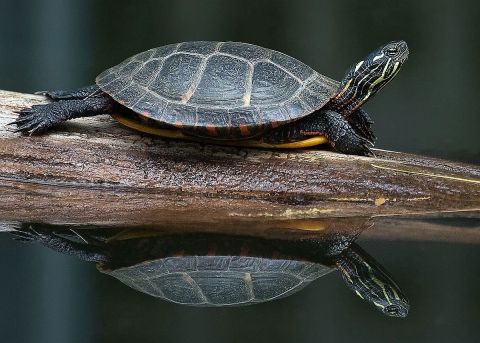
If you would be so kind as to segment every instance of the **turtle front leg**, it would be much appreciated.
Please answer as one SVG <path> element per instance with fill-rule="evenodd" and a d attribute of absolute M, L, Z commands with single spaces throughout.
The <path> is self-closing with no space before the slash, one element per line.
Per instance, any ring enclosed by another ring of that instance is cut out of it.
<path fill-rule="evenodd" d="M 365 137 L 360 136 L 345 118 L 340 114 L 331 110 L 320 110 L 319 112 L 310 115 L 304 118 L 267 132 L 263 138 L 264 143 L 276 144 L 300 141 L 316 136 L 325 136 L 333 148 L 342 153 L 370 156 L 374 156 L 369 147 L 373 143 Z"/>
<path fill-rule="evenodd" d="M 357 133 L 366 138 L 373 143 L 376 138 L 371 128 L 371 124 L 373 124 L 373 122 L 366 112 L 360 108 L 351 113 L 344 117 L 350 124 L 354 128 Z"/>
<path fill-rule="evenodd" d="M 119 106 L 111 97 L 104 93 L 81 99 L 61 100 L 43 105 L 35 105 L 29 108 L 25 108 L 17 112 L 19 117 L 12 123 L 17 126 L 16 132 L 21 132 L 33 134 L 42 132 L 61 122 L 76 118 L 112 113 L 114 107 Z"/>

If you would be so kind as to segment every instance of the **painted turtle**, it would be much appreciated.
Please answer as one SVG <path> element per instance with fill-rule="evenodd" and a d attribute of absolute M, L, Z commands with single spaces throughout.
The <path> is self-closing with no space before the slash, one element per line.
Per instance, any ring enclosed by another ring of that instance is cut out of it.
<path fill-rule="evenodd" d="M 33 106 L 20 111 L 16 121 L 17 131 L 34 133 L 43 131 L 60 122 L 74 118 L 106 114 L 110 114 L 121 123 L 138 130 L 162 136 L 238 146 L 291 148 L 311 146 L 327 142 L 339 152 L 372 156 L 370 149 L 375 137 L 370 127 L 372 122 L 368 115 L 359 107 L 392 80 L 408 57 L 408 47 L 404 41 L 394 41 L 380 47 L 348 70 L 340 83 L 318 73 L 298 60 L 279 52 L 246 43 L 197 41 L 168 45 L 140 53 L 105 71 L 97 77 L 95 85 L 71 91 L 57 91 L 39 92 L 54 100 L 51 104 Z"/>
<path fill-rule="evenodd" d="M 76 234 L 89 244 L 79 243 L 45 229 L 35 230 L 27 228 L 12 232 L 19 240 L 38 243 L 60 252 L 76 256 L 85 260 L 98 262 L 97 267 L 100 271 L 114 277 L 138 291 L 176 303 L 195 306 L 233 306 L 255 304 L 288 296 L 300 290 L 314 280 L 338 268 L 346 283 L 357 295 L 373 304 L 388 316 L 406 317 L 409 307 L 408 300 L 387 271 L 353 241 L 358 235 L 348 236 L 336 232 L 321 238 L 296 241 L 264 238 L 201 233 L 160 235 L 156 232 L 126 238 L 112 238 L 102 241 L 77 230 Z"/>

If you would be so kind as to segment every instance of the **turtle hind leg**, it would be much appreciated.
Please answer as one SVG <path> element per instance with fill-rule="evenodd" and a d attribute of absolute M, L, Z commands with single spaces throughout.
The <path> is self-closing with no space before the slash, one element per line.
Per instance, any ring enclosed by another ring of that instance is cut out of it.
<path fill-rule="evenodd" d="M 25 108 L 17 112 L 19 117 L 12 123 L 17 126 L 16 132 L 22 132 L 32 134 L 39 133 L 48 129 L 61 122 L 76 118 L 92 116 L 103 114 L 112 113 L 113 108 L 118 105 L 111 97 L 104 93 L 82 99 L 61 100 L 43 105 L 35 105 L 29 108 Z"/>
<path fill-rule="evenodd" d="M 109 258 L 106 247 L 101 243 L 103 242 L 92 244 L 87 244 L 75 242 L 56 234 L 49 228 L 42 229 L 42 228 L 33 229 L 30 225 L 22 225 L 22 227 L 10 232 L 14 237 L 15 240 L 30 243 L 36 243 L 42 245 L 51 249 L 68 255 L 72 255 L 87 261 L 103 262 L 107 262 Z"/>
<path fill-rule="evenodd" d="M 96 84 L 94 85 L 88 86 L 80 88 L 73 90 L 67 90 L 43 91 L 35 92 L 35 94 L 39 94 L 44 95 L 48 97 L 53 100 L 64 100 L 83 99 L 88 97 L 93 96 L 102 92 L 100 88 Z"/>
<path fill-rule="evenodd" d="M 336 150 L 342 153 L 370 156 L 375 156 L 368 147 L 373 144 L 370 140 L 358 134 L 345 118 L 340 114 L 331 110 L 321 110 L 304 118 L 285 125 L 281 126 L 266 133 L 262 140 L 266 143 L 277 144 L 300 141 L 316 136 L 325 136 L 332 147 Z"/>

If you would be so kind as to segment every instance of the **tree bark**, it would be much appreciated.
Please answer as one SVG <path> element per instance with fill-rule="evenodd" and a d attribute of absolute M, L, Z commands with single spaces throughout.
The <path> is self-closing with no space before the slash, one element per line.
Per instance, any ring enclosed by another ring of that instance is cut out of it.
<path fill-rule="evenodd" d="M 28 136 L 13 132 L 16 126 L 6 126 L 17 117 L 13 112 L 24 107 L 47 102 L 46 97 L 0 91 L 0 219 L 4 222 L 35 222 L 57 224 L 116 226 L 163 226 L 219 228 L 238 227 L 270 227 L 293 220 L 312 220 L 323 218 L 384 216 L 464 211 L 478 211 L 480 207 L 480 167 L 389 151 L 375 150 L 376 158 L 345 155 L 319 149 L 297 150 L 267 150 L 227 147 L 163 139 L 134 131 L 120 125 L 109 116 L 79 119 L 64 123 L 44 135 Z"/>

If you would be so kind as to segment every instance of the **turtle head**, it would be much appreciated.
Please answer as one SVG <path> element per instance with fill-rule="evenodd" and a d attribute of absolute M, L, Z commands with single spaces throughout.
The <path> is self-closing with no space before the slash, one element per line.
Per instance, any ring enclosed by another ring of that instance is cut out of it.
<path fill-rule="evenodd" d="M 393 41 L 382 46 L 357 63 L 352 66 L 346 73 L 340 84 L 337 96 L 332 101 L 333 108 L 345 116 L 347 116 L 362 105 L 393 79 L 407 59 L 409 53 L 407 44 L 403 41 Z"/>

